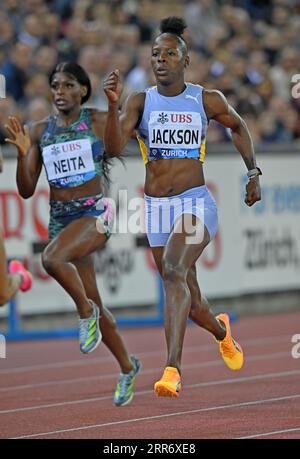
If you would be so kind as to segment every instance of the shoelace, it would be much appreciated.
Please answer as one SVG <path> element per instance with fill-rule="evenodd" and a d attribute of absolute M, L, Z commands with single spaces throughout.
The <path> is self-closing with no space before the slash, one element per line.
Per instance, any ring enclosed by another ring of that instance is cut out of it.
<path fill-rule="evenodd" d="M 129 384 L 130 384 L 132 377 L 132 372 L 131 372 L 127 374 L 121 374 L 119 380 L 119 390 L 121 395 L 125 395 L 126 392 Z"/>
<path fill-rule="evenodd" d="M 89 318 L 87 319 L 79 319 L 79 330 L 80 340 L 83 339 L 85 339 L 87 332 L 88 334 L 90 320 Z"/>
<path fill-rule="evenodd" d="M 86 336 L 89 330 L 89 327 L 90 321 L 94 319 L 95 317 L 95 313 L 93 304 L 91 303 L 93 308 L 92 315 L 89 317 L 85 319 L 79 319 L 79 336 L 80 340 L 82 339 L 86 339 Z"/>
<path fill-rule="evenodd" d="M 224 353 L 226 354 L 226 358 L 227 356 L 230 358 L 234 357 L 235 353 L 235 347 L 233 342 L 232 339 L 228 338 L 230 339 L 224 340 L 221 344 L 223 352 Z"/>

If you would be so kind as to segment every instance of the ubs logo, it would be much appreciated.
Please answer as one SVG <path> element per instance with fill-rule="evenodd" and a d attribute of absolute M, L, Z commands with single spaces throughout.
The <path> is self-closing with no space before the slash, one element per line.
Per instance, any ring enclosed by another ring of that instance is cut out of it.
<path fill-rule="evenodd" d="M 54 145 L 51 147 L 51 154 L 55 156 L 57 156 L 60 152 L 60 151 L 59 147 L 58 147 Z"/>
<path fill-rule="evenodd" d="M 192 116 L 191 114 L 183 113 L 177 113 L 173 114 L 172 112 L 171 117 L 171 122 L 174 123 L 191 123 L 192 121 Z"/>
<path fill-rule="evenodd" d="M 168 115 L 162 112 L 162 113 L 159 114 L 157 121 L 158 122 L 162 124 L 164 124 L 168 122 L 169 120 Z"/>

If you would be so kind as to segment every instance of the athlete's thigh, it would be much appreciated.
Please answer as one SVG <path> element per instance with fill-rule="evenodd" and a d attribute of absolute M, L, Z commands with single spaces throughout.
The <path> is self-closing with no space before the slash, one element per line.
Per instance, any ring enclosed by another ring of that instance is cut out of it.
<path fill-rule="evenodd" d="M 206 246 L 208 245 L 210 238 L 207 228 L 203 224 L 196 216 L 184 214 L 177 219 L 165 247 L 163 255 L 163 261 L 186 268 L 188 270 L 194 265 Z M 194 232 L 191 231 L 194 227 Z"/>
<path fill-rule="evenodd" d="M 46 249 L 47 253 L 55 253 L 56 256 L 67 261 L 71 261 L 83 258 L 97 250 L 103 248 L 107 240 L 106 235 L 98 232 L 96 225 L 96 217 L 81 217 L 81 218 L 70 223 L 50 242 Z"/>
<path fill-rule="evenodd" d="M 151 247 L 152 254 L 157 268 L 160 274 L 162 274 L 162 260 L 164 249 L 164 247 Z"/>

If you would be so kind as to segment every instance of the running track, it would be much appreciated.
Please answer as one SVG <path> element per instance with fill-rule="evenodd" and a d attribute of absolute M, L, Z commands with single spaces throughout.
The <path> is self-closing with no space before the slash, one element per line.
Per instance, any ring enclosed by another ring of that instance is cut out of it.
<path fill-rule="evenodd" d="M 72 439 L 85 438 L 110 439 L 178 439 L 246 438 L 265 439 L 286 438 L 291 439 L 300 438 L 300 360 L 292 357 L 292 336 L 300 333 L 300 312 L 283 314 L 243 317 L 232 324 L 233 335 L 242 344 L 245 354 L 245 365 L 240 372 L 232 372 L 226 367 L 220 357 L 216 343 L 208 333 L 193 326 L 187 328 L 183 358 L 183 389 L 178 400 L 155 397 L 152 390 L 153 384 L 160 376 L 165 362 L 164 332 L 162 328 L 122 329 L 122 334 L 131 352 L 141 359 L 143 368 L 136 382 L 134 399 L 130 405 L 119 408 L 112 406 L 112 396 L 119 369 L 113 358 L 103 345 L 88 356 L 81 355 L 76 340 L 56 340 L 7 343 L 7 359 L 0 359 L 0 438 Z"/>

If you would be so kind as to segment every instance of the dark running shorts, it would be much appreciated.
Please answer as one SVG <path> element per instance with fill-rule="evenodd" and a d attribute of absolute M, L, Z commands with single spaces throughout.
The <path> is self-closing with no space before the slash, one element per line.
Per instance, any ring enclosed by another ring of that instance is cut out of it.
<path fill-rule="evenodd" d="M 102 194 L 99 195 L 81 198 L 69 201 L 58 201 L 50 200 L 50 217 L 48 229 L 50 240 L 54 239 L 62 229 L 66 227 L 70 223 L 82 217 L 89 216 L 97 217 L 97 226 L 99 222 L 103 227 L 105 235 L 109 238 L 112 230 L 113 214 L 113 209 L 107 198 L 103 198 Z"/>

